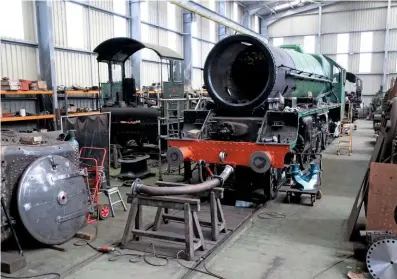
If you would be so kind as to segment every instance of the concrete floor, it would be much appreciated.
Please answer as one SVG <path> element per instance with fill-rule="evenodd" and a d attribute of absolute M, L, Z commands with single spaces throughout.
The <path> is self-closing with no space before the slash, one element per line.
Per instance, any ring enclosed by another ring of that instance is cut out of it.
<path fill-rule="evenodd" d="M 256 218 L 246 230 L 233 240 L 206 265 L 210 270 L 226 278 L 279 279 L 329 279 L 346 278 L 347 271 L 363 269 L 363 265 L 348 257 L 352 255 L 352 244 L 345 241 L 346 222 L 356 195 L 366 170 L 375 141 L 373 136 L 372 123 L 368 121 L 357 121 L 358 128 L 353 137 L 353 156 L 343 155 L 336 155 L 337 145 L 337 139 L 328 147 L 323 157 L 323 198 L 315 203 L 314 207 L 283 203 L 284 194 L 280 194 L 279 199 L 266 208 L 260 216 L 267 219 Z M 268 212 L 277 213 L 280 218 L 269 218 Z M 212 278 L 208 276 L 197 274 L 194 278 Z"/>
<path fill-rule="evenodd" d="M 352 255 L 352 244 L 345 241 L 346 222 L 366 169 L 375 142 L 371 121 L 357 121 L 358 128 L 353 137 L 353 156 L 344 155 L 336 156 L 337 139 L 324 151 L 323 197 L 315 203 L 314 207 L 297 204 L 287 204 L 283 202 L 284 194 L 280 193 L 279 198 L 258 214 L 238 235 L 228 240 L 225 246 L 212 254 L 212 258 L 207 264 L 209 270 L 229 279 L 245 277 L 251 279 L 324 279 L 345 278 L 348 271 L 364 267 L 351 258 L 343 260 Z M 48 249 L 26 252 L 29 266 L 14 276 L 29 275 L 52 271 L 64 272 L 79 262 L 86 261 L 83 266 L 75 266 L 74 271 L 69 273 L 66 279 L 107 279 L 113 276 L 118 279 L 137 278 L 180 278 L 188 271 L 174 260 L 170 258 L 167 267 L 154 267 L 141 260 L 135 263 L 129 262 L 129 257 L 123 257 L 116 261 L 109 262 L 108 255 L 100 256 L 88 247 L 76 247 L 73 240 L 61 246 L 68 250 L 64 253 Z M 121 239 L 127 214 L 118 209 L 116 217 L 100 223 L 98 245 L 109 245 Z M 153 220 L 154 210 L 143 210 L 149 216 L 143 220 Z M 214 278 L 196 272 L 192 278 Z M 141 252 L 124 250 L 123 253 L 144 254 Z M 163 263 L 161 259 L 149 258 L 154 263 Z M 195 262 L 182 262 L 191 267 Z M 130 190 L 126 187 L 122 187 L 123 193 Z M 48 276 L 41 279 L 52 279 L 57 277 Z M 92 226 L 86 229 L 93 231 Z M 279 218 L 275 219 L 274 212 Z M 165 180 L 172 179 L 168 176 Z"/>

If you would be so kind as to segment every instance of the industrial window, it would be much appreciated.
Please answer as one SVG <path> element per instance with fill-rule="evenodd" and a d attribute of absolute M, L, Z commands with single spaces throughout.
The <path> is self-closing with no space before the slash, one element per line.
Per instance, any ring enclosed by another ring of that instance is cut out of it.
<path fill-rule="evenodd" d="M 114 37 L 127 37 L 127 23 L 126 19 L 116 16 L 114 16 Z"/>
<path fill-rule="evenodd" d="M 167 2 L 167 16 L 168 28 L 174 30 L 176 29 L 176 7 L 173 3 L 169 2 Z"/>
<path fill-rule="evenodd" d="M 367 73 L 371 72 L 372 56 L 372 54 L 370 53 L 361 53 L 360 55 L 359 72 L 362 73 Z"/>
<path fill-rule="evenodd" d="M 83 7 L 80 5 L 68 2 L 66 2 L 66 7 L 67 39 L 68 46 L 72 48 L 80 48 L 80 49 L 84 48 L 84 44 L 85 40 L 84 35 L 84 28 L 81 28 L 84 26 L 83 15 Z"/>
<path fill-rule="evenodd" d="M 17 39 L 24 39 L 24 33 L 22 4 L 22 0 L 9 0 L 7 1 L 2 1 L 2 8 L 3 12 L 0 18 L 0 35 L 3 37 L 9 37 Z"/>
<path fill-rule="evenodd" d="M 259 22 L 259 18 L 256 14 L 254 17 L 254 25 L 253 30 L 258 33 L 260 32 L 260 28 L 259 24 L 260 26 Z"/>
<path fill-rule="evenodd" d="M 360 47 L 360 53 L 359 72 L 362 73 L 366 73 L 371 72 L 372 58 L 372 53 L 369 53 L 372 51 L 373 39 L 373 33 L 371 32 L 362 32 L 361 34 Z"/>
<path fill-rule="evenodd" d="M 127 1 L 123 0 L 113 0 L 113 11 L 120 14 L 125 15 L 126 15 L 127 7 Z"/>
<path fill-rule="evenodd" d="M 198 21 L 197 23 L 198 19 L 196 15 L 196 20 L 191 23 L 191 32 L 193 37 L 198 37 Z"/>
<path fill-rule="evenodd" d="M 337 37 L 337 53 L 341 53 L 346 54 L 349 52 L 349 34 L 338 34 Z"/>
<path fill-rule="evenodd" d="M 373 32 L 363 32 L 361 33 L 360 48 L 360 52 L 370 52 L 372 51 L 373 39 Z"/>
<path fill-rule="evenodd" d="M 284 41 L 284 38 L 273 38 L 273 45 L 275 46 L 279 46 L 283 45 Z"/>
<path fill-rule="evenodd" d="M 196 67 L 201 67 L 201 42 L 196 39 L 192 39 L 192 50 L 194 54 L 192 57 L 192 65 Z"/>
<path fill-rule="evenodd" d="M 336 62 L 345 69 L 348 70 L 348 54 L 337 54 L 336 58 Z"/>
<path fill-rule="evenodd" d="M 140 2 L 140 10 L 141 20 L 144 21 L 148 21 L 148 3 L 147 1 L 144 1 Z"/>
<path fill-rule="evenodd" d="M 178 52 L 177 45 L 177 34 L 171 31 L 168 31 L 168 47 L 172 49 L 173 50 Z"/>
<path fill-rule="evenodd" d="M 239 22 L 238 17 L 238 4 L 237 2 L 233 2 L 233 21 Z"/>
<path fill-rule="evenodd" d="M 310 53 L 315 53 L 315 36 L 305 36 L 304 39 L 304 48 L 305 52 Z"/>
<path fill-rule="evenodd" d="M 211 10 L 216 11 L 217 10 L 216 7 L 216 0 L 211 0 L 207 1 L 209 2 L 209 7 Z"/>

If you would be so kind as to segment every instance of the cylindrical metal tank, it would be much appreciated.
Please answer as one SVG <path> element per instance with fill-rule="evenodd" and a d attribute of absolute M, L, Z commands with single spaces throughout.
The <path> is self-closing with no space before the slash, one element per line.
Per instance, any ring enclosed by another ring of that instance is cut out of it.
<path fill-rule="evenodd" d="M 6 210 L 15 222 L 17 236 L 21 240 L 26 240 L 29 235 L 39 242 L 49 245 L 60 244 L 69 240 L 85 225 L 89 202 L 89 193 L 83 177 L 74 163 L 79 157 L 78 151 L 68 142 L 47 138 L 42 134 L 42 142 L 35 144 L 25 144 L 20 141 L 21 134 L 13 133 L 6 133 L 2 131 L 1 147 L 0 151 L 1 161 L 1 194 L 4 199 L 5 206 L 2 210 Z M 1 241 L 7 240 L 12 236 L 9 223 L 2 211 L 1 222 Z"/>
<path fill-rule="evenodd" d="M 204 80 L 208 91 L 213 100 L 222 108 L 233 109 L 251 110 L 261 106 L 269 98 L 277 97 L 281 94 L 285 97 L 303 97 L 314 96 L 331 91 L 332 73 L 332 65 L 327 58 L 321 55 L 304 53 L 300 47 L 295 45 L 284 46 L 280 48 L 267 44 L 259 39 L 248 35 L 235 35 L 226 38 L 216 44 L 210 52 L 206 60 L 204 70 Z"/>

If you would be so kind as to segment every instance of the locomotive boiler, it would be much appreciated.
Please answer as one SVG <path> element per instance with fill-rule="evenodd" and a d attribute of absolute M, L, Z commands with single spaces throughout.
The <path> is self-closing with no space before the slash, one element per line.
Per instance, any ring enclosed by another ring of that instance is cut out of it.
<path fill-rule="evenodd" d="M 346 71 L 333 60 L 320 54 L 307 54 L 299 45 L 286 45 L 278 47 L 267 44 L 259 39 L 248 35 L 235 35 L 218 42 L 210 52 L 206 60 L 204 70 L 204 81 L 209 94 L 214 102 L 213 106 L 204 111 L 186 111 L 184 117 L 184 126 L 179 138 L 170 138 L 167 159 L 169 164 L 176 165 L 183 163 L 198 162 L 207 164 L 214 170 L 220 170 L 225 164 L 235 167 L 233 188 L 243 193 L 263 188 L 266 199 L 274 198 L 277 194 L 279 183 L 285 175 L 285 170 L 290 164 L 297 163 L 306 170 L 315 154 L 326 148 L 330 123 L 339 121 L 344 113 Z"/>
<path fill-rule="evenodd" d="M 68 142 L 56 140 L 56 137 L 47 137 L 48 133 L 35 134 L 34 137 L 42 137 L 41 142 L 24 142 L 24 135 L 10 131 L 6 132 L 2 131 L 1 152 L 1 173 L 2 177 L 1 186 L 2 203 L 1 226 L 1 242 L 11 238 L 13 233 L 11 225 L 15 227 L 16 234 L 20 240 L 28 241 L 32 239 L 47 245 L 54 245 L 63 243 L 71 239 L 86 223 L 86 217 L 89 207 L 89 193 L 83 177 L 79 169 L 79 153 L 75 146 Z"/>

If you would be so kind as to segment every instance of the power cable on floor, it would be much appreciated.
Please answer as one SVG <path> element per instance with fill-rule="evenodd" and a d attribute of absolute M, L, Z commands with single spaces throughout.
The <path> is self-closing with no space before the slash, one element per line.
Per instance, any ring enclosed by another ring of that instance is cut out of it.
<path fill-rule="evenodd" d="M 152 242 L 149 247 L 149 248 L 152 247 L 152 252 L 148 252 L 147 249 L 143 255 L 138 254 L 134 253 L 123 253 L 119 250 L 116 249 L 114 252 L 118 254 L 114 255 L 113 255 L 108 258 L 109 261 L 116 261 L 120 259 L 118 258 L 125 257 L 131 257 L 128 262 L 135 263 L 139 262 L 141 258 L 145 261 L 144 262 L 152 266 L 161 267 L 159 266 L 164 266 L 168 265 L 169 261 L 167 257 L 158 255 L 156 254 L 154 245 Z M 149 260 L 149 257 L 153 257 L 157 259 L 160 259 L 164 261 L 163 263 L 155 263 Z"/>
<path fill-rule="evenodd" d="M 205 274 L 211 276 L 215 278 L 222 279 L 226 279 L 226 278 L 212 272 L 208 270 L 208 268 L 203 264 L 205 271 L 196 268 L 190 267 L 185 265 L 180 262 L 180 255 L 181 253 L 185 254 L 185 252 L 184 250 L 180 250 L 177 254 L 177 260 L 178 264 L 185 268 L 190 270 L 193 271 Z"/>
<path fill-rule="evenodd" d="M 54 272 L 48 272 L 50 273 L 36 274 L 38 275 L 24 276 L 9 276 L 1 274 L 1 278 L 6 278 L 13 279 L 11 278 L 18 279 L 29 279 L 42 277 L 46 276 L 46 279 L 48 279 L 47 276 L 49 276 L 54 275 L 55 277 L 50 278 L 53 279 L 60 279 L 62 274 Z"/>
<path fill-rule="evenodd" d="M 349 255 L 351 256 L 348 256 L 344 258 L 343 259 L 336 262 L 325 269 L 316 274 L 312 279 L 317 279 L 318 277 L 326 272 L 337 265 L 344 262 L 345 261 L 350 258 L 354 256 L 353 255 Z"/>
<path fill-rule="evenodd" d="M 266 213 L 261 213 L 257 215 L 258 219 L 281 219 L 286 218 L 286 215 L 282 213 L 272 212 L 264 212 Z"/>

